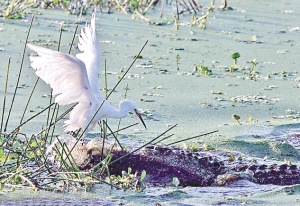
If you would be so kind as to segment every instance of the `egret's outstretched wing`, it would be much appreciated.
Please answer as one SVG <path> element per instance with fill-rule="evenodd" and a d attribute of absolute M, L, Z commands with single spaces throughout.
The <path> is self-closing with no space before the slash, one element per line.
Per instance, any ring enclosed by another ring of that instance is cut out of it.
<path fill-rule="evenodd" d="M 29 48 L 38 54 L 34 56 L 30 56 L 31 66 L 36 71 L 36 75 L 46 82 L 53 90 L 53 96 L 55 96 L 55 102 L 61 105 L 65 105 L 80 102 L 88 102 L 92 101 L 93 95 L 91 92 L 90 86 L 88 82 L 86 71 L 84 63 L 74 57 L 70 55 L 37 46 L 31 44 L 27 44 Z"/>
<path fill-rule="evenodd" d="M 29 44 L 27 46 L 38 54 L 34 56 L 30 56 L 31 66 L 36 71 L 36 75 L 46 82 L 53 90 L 53 96 L 55 96 L 55 102 L 61 105 L 65 105 L 74 103 L 78 103 L 73 109 L 70 114 L 70 119 L 65 122 L 65 131 L 73 131 L 77 130 L 86 126 L 86 115 L 88 114 L 92 104 L 95 102 L 95 97 L 91 90 L 89 85 L 85 67 L 84 63 L 74 57 L 70 55 L 33 45 Z"/>
<path fill-rule="evenodd" d="M 78 37 L 79 40 L 78 45 L 79 50 L 83 53 L 80 53 L 75 56 L 85 64 L 87 72 L 87 74 L 90 86 L 95 96 L 99 98 L 104 98 L 100 91 L 99 76 L 99 75 L 101 52 L 99 43 L 97 42 L 96 33 L 95 23 L 96 19 L 96 7 L 93 13 L 91 20 L 91 24 L 86 24 L 86 26 L 80 30 L 82 31 Z"/>

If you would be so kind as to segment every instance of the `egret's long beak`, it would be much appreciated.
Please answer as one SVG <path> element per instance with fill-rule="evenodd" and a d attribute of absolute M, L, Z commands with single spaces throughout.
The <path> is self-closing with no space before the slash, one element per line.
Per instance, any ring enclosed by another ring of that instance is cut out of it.
<path fill-rule="evenodd" d="M 144 121 L 141 116 L 137 109 L 134 109 L 134 111 L 137 116 L 140 120 L 145 128 L 147 129 L 146 125 L 145 125 Z"/>

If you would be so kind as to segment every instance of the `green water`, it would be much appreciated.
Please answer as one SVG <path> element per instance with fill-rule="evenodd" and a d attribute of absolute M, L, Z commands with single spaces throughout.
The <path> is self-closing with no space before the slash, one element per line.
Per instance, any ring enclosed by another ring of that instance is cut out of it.
<path fill-rule="evenodd" d="M 209 19 L 206 30 L 189 26 L 191 15 L 183 16 L 180 21 L 179 30 L 175 30 L 173 24 L 168 24 L 168 19 L 172 19 L 172 8 L 167 8 L 163 20 L 159 19 L 159 9 L 149 12 L 146 17 L 150 17 L 155 21 L 163 21 L 167 23 L 162 26 L 150 25 L 138 19 L 133 20 L 130 15 L 126 15 L 115 12 L 111 14 L 97 14 L 97 33 L 103 52 L 102 59 L 107 61 L 108 74 L 108 87 L 112 88 L 118 80 L 118 75 L 122 75 L 121 70 L 128 67 L 137 53 L 146 41 L 149 41 L 144 51 L 127 76 L 109 100 L 117 107 L 119 100 L 123 98 L 127 83 L 129 88 L 127 98 L 138 102 L 141 109 L 148 111 L 153 115 L 145 118 L 148 129 L 144 130 L 141 124 L 121 133 L 138 142 L 147 141 L 166 130 L 173 124 L 179 125 L 169 133 L 175 135 L 166 142 L 173 141 L 218 129 L 218 133 L 208 137 L 199 138 L 190 142 L 201 144 L 208 143 L 219 149 L 227 149 L 239 151 L 253 156 L 262 158 L 266 156 L 281 160 L 288 159 L 297 164 L 299 157 L 299 150 L 289 145 L 283 145 L 277 142 L 270 142 L 269 136 L 278 126 L 293 123 L 298 127 L 299 119 L 299 44 L 300 40 L 299 29 L 299 4 L 297 0 L 283 1 L 257 1 L 253 0 L 243 1 L 232 0 L 228 3 L 235 10 L 229 11 L 215 11 Z M 26 190 L 10 193 L 0 192 L 0 202 L 15 201 L 22 203 L 24 199 L 35 201 L 46 199 L 44 204 L 53 203 L 54 199 L 62 200 L 56 204 L 62 204 L 65 199 L 77 202 L 91 200 L 109 202 L 113 204 L 139 205 L 144 204 L 154 205 L 158 203 L 169 205 L 209 205 L 222 204 L 226 205 L 245 204 L 255 205 L 262 204 L 270 205 L 297 204 L 300 198 L 298 185 L 293 188 L 293 193 L 288 193 L 286 188 L 274 186 L 262 186 L 248 183 L 239 186 L 200 188 L 147 188 L 144 193 L 113 191 L 104 186 L 96 186 L 93 192 L 78 192 L 74 194 L 57 194 L 41 191 L 36 194 Z M 65 30 L 62 35 L 61 51 L 68 52 L 77 22 L 89 21 L 90 14 L 80 19 L 57 10 L 28 9 L 25 18 L 21 20 L 0 20 L 0 91 L 1 96 L 3 95 L 8 58 L 11 57 L 11 70 L 7 97 L 10 104 L 21 61 L 23 48 L 31 17 L 30 13 L 36 14 L 29 38 L 30 43 L 48 45 L 52 49 L 57 49 L 60 22 L 64 20 Z M 8 126 L 8 131 L 14 129 L 18 124 L 27 99 L 36 80 L 36 76 L 28 64 L 30 51 L 26 50 L 23 69 L 15 103 Z M 28 118 L 47 106 L 50 98 L 42 97 L 50 93 L 49 87 L 40 80 L 25 117 Z M 242 56 L 237 60 L 240 68 L 251 67 L 250 61 L 254 59 L 258 62 L 257 69 L 259 73 L 254 80 L 250 80 L 247 70 L 230 73 L 223 69 L 234 64 L 230 55 L 238 51 Z M 40 130 L 45 123 L 46 112 L 21 128 L 21 131 L 29 135 Z M 196 65 L 202 62 L 213 70 L 210 77 L 203 75 L 193 75 Z M 124 127 L 137 121 L 133 115 L 121 121 Z M 234 114 L 241 116 L 241 126 L 230 116 Z M 63 133 L 61 121 L 56 128 L 57 135 Z M 118 121 L 109 120 L 113 129 L 117 128 Z M 78 51 L 74 48 L 71 53 L 75 55 Z M 176 63 L 176 56 L 180 57 L 179 64 Z M 98 129 L 91 131 L 97 136 Z M 254 117 L 251 122 L 249 116 Z M 1 99 L 0 109 L 3 103 Z"/>

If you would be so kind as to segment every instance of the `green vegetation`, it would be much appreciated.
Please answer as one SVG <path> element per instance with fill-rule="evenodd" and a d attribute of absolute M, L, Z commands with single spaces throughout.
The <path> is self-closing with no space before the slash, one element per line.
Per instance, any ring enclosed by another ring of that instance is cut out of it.
<path fill-rule="evenodd" d="M 204 75 L 209 76 L 212 74 L 212 70 L 208 68 L 209 67 L 203 65 L 203 62 L 200 63 L 195 66 L 195 72 L 197 75 L 198 76 Z"/>
<path fill-rule="evenodd" d="M 26 8 L 27 8 L 33 5 L 34 4 L 30 2 L 32 1 L 20 0 L 12 0 L 7 2 L 6 7 L 3 14 L 0 13 L 0 16 L 2 16 L 9 19 L 20 19 L 22 18 L 22 14 Z"/>
<path fill-rule="evenodd" d="M 259 73 L 256 69 L 258 63 L 257 63 L 256 59 L 254 59 L 249 62 L 253 65 L 252 66 L 249 70 L 249 79 L 254 79 L 258 73 Z"/>
<path fill-rule="evenodd" d="M 180 55 L 177 54 L 176 57 L 176 62 L 177 70 L 179 70 L 180 59 Z"/>
<path fill-rule="evenodd" d="M 178 187 L 180 183 L 179 179 L 177 177 L 173 177 L 172 181 L 172 185 L 176 187 Z"/>
<path fill-rule="evenodd" d="M 135 190 L 139 192 L 142 192 L 146 187 L 146 186 L 143 181 L 146 177 L 146 172 L 147 171 L 143 170 L 141 175 L 139 179 L 137 176 L 138 174 L 136 171 L 133 175 L 132 170 L 129 166 L 128 171 L 129 172 L 123 171 L 121 177 L 119 174 L 118 176 L 112 175 L 109 177 L 107 177 L 107 180 L 112 182 L 113 184 L 118 186 L 124 190 Z"/>
<path fill-rule="evenodd" d="M 190 2 L 186 2 L 186 0 L 182 0 L 166 2 L 167 6 L 176 6 L 176 13 L 171 17 L 165 17 L 163 18 L 165 6 L 157 6 L 159 1 L 157 0 L 123 0 L 119 1 L 115 0 L 89 0 L 85 1 L 79 0 L 44 0 L 40 1 L 30 0 L 13 0 L 11 1 L 5 1 L 2 3 L 3 11 L 0 10 L 0 16 L 11 19 L 19 19 L 26 15 L 27 9 L 29 7 L 49 9 L 55 8 L 64 10 L 70 14 L 73 14 L 78 16 L 87 14 L 88 9 L 97 6 L 101 12 L 109 13 L 116 12 L 121 12 L 127 14 L 132 14 L 132 19 L 138 18 L 151 24 L 162 25 L 166 24 L 166 18 L 169 19 L 167 23 L 174 23 L 175 29 L 179 30 L 179 20 L 182 15 L 191 14 L 192 16 L 191 26 L 198 26 L 203 29 L 205 29 L 210 15 L 214 10 L 214 0 L 211 1 L 209 6 L 201 5 L 197 1 Z M 160 10 L 160 22 L 154 22 L 145 16 L 151 9 L 156 9 Z M 225 7 L 228 8 L 227 3 L 223 2 L 222 11 Z M 205 15 L 202 15 L 204 9 Z"/>
<path fill-rule="evenodd" d="M 232 54 L 231 57 L 234 61 L 234 65 L 229 68 L 230 73 L 231 72 L 235 72 L 234 71 L 238 70 L 238 64 L 237 66 L 238 61 L 237 60 L 240 56 L 241 55 L 237 52 L 236 52 Z"/>
<path fill-rule="evenodd" d="M 208 21 L 209 17 L 210 16 L 213 11 L 214 13 L 214 0 L 212 0 L 210 5 L 207 9 L 205 14 L 203 16 L 199 17 L 195 14 L 192 16 L 192 20 L 191 25 L 193 26 L 197 26 L 197 24 L 200 28 L 205 29 L 206 29 L 206 25 Z"/>
<path fill-rule="evenodd" d="M 241 124 L 240 119 L 242 118 L 238 115 L 234 114 L 233 113 L 232 118 L 238 122 L 238 124 L 242 125 Z"/>
<path fill-rule="evenodd" d="M 238 52 L 234 52 L 236 53 L 231 54 L 230 58 L 233 59 L 233 65 L 229 66 L 224 66 L 216 60 L 215 59 L 211 65 L 204 65 L 204 60 L 203 60 L 199 63 L 197 63 L 192 74 L 198 77 L 201 76 L 210 76 L 214 77 L 222 75 L 225 76 L 237 77 L 237 78 L 245 80 L 254 80 L 254 81 L 260 78 L 265 78 L 260 75 L 260 73 L 258 69 L 258 63 L 256 59 L 252 59 L 251 61 L 246 61 L 246 65 L 238 64 L 238 60 L 241 56 L 242 55 Z M 282 71 L 282 76 L 286 75 L 286 73 Z M 277 73 L 273 73 L 273 75 L 280 75 Z M 271 78 L 270 74 L 266 77 Z"/>

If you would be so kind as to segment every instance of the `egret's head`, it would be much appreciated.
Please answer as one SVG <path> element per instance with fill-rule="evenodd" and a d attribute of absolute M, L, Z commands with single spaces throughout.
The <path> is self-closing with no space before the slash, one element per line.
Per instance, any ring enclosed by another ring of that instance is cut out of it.
<path fill-rule="evenodd" d="M 120 101 L 120 105 L 119 106 L 121 110 L 128 112 L 131 111 L 135 111 L 133 110 L 138 109 L 138 106 L 136 102 L 126 99 Z"/>
<path fill-rule="evenodd" d="M 142 123 L 145 128 L 147 128 L 139 112 L 138 111 L 138 107 L 137 103 L 130 100 L 125 99 L 121 101 L 120 100 L 120 104 L 119 106 L 120 110 L 126 112 L 130 112 L 130 111 L 135 113 Z"/>

